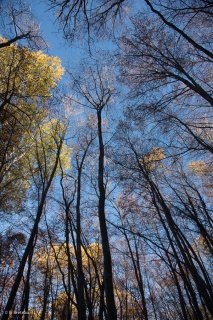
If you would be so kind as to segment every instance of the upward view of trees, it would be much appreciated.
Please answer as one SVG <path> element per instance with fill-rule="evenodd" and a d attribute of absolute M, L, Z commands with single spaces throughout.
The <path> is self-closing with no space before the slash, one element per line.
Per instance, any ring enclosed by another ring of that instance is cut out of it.
<path fill-rule="evenodd" d="M 71 55 L 67 64 L 48 53 L 44 30 L 39 29 L 40 21 L 36 21 L 26 1 L 0 1 L 0 62 L 1 66 L 0 81 L 0 309 L 1 320 L 97 320 L 213 320 L 212 256 L 213 252 L 212 226 L 213 146 L 212 122 L 213 92 L 213 3 L 207 0 L 145 0 L 141 1 L 115 0 L 50 0 L 44 2 L 66 42 L 77 48 L 79 44 L 84 47 L 85 55 L 73 67 Z"/>

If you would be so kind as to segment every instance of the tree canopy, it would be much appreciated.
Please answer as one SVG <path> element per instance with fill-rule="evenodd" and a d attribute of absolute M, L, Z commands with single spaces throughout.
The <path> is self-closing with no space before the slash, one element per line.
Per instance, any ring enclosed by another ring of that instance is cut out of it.
<path fill-rule="evenodd" d="M 145 0 L 141 1 L 115 0 L 50 0 L 36 5 L 45 12 L 36 20 L 34 2 L 9 0 L 0 4 L 0 212 L 0 316 L 2 320 L 76 320 L 213 320 L 212 257 L 213 253 L 212 158 L 213 53 L 212 29 L 213 3 L 207 0 Z M 45 37 L 50 41 L 49 49 Z M 55 56 L 56 51 L 62 58 Z"/>

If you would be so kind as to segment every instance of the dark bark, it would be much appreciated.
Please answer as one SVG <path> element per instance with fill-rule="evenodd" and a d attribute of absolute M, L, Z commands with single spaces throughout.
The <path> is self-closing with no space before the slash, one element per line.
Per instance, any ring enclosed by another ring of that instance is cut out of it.
<path fill-rule="evenodd" d="M 27 314 L 29 306 L 30 288 L 30 280 L 31 270 L 33 254 L 36 241 L 36 238 L 31 252 L 28 259 L 28 266 L 26 282 L 25 284 L 23 296 L 24 296 L 23 303 L 23 307 L 22 305 L 21 311 L 25 311 L 27 313 L 24 316 L 24 320 L 28 320 L 28 314 Z"/>
<path fill-rule="evenodd" d="M 131 246 L 130 242 L 127 235 L 125 231 L 124 230 L 124 235 L 126 239 L 130 254 L 133 265 L 134 271 L 141 297 L 143 309 L 143 318 L 146 320 L 148 320 L 148 313 L 146 303 L 144 287 L 144 284 L 140 268 L 140 264 L 139 259 L 138 250 L 135 243 L 136 256 L 136 259 L 134 256 Z M 135 242 L 135 238 L 134 241 Z"/>
<path fill-rule="evenodd" d="M 15 37 L 7 41 L 0 43 L 0 49 L 6 47 L 7 47 L 16 42 L 19 40 L 24 39 L 28 39 L 30 37 L 31 33 L 29 31 L 28 33 L 22 34 Z"/>
<path fill-rule="evenodd" d="M 48 192 L 55 174 L 57 167 L 58 167 L 59 159 L 60 154 L 62 145 L 62 141 L 61 140 L 57 153 L 55 163 L 48 181 L 47 182 L 42 193 L 37 212 L 33 227 L 31 231 L 29 239 L 23 255 L 21 260 L 19 266 L 15 280 L 13 285 L 6 305 L 5 310 L 7 313 L 4 312 L 3 317 L 2 315 L 2 320 L 6 320 L 10 317 L 8 312 L 12 309 L 13 305 L 23 274 L 26 263 L 29 255 L 33 247 L 35 238 L 37 235 L 39 223 L 41 219 L 47 195 Z"/>
<path fill-rule="evenodd" d="M 69 242 L 70 244 L 69 237 L 69 208 L 66 207 L 66 211 L 65 232 L 66 246 L 68 261 L 68 288 L 67 290 L 68 294 L 68 298 L 67 315 L 67 319 L 70 319 L 71 317 L 71 313 L 70 302 L 69 298 L 71 294 L 71 272 L 72 268 L 71 261 L 70 253 Z"/>
<path fill-rule="evenodd" d="M 145 2 L 149 7 L 153 13 L 157 14 L 164 23 L 171 28 L 177 32 L 192 45 L 197 49 L 202 52 L 206 55 L 213 59 L 213 55 L 212 52 L 200 45 L 188 35 L 182 30 L 177 27 L 176 25 L 169 21 L 156 9 L 153 6 L 149 0 L 144 0 Z"/>
<path fill-rule="evenodd" d="M 213 314 L 213 308 L 211 303 L 212 299 L 211 294 L 211 287 L 209 283 L 204 281 L 204 280 L 200 275 L 192 260 L 190 252 L 190 248 L 183 243 L 182 239 L 183 235 L 178 227 L 175 223 L 173 219 L 169 209 L 164 201 L 162 196 L 150 180 L 153 193 L 156 194 L 153 196 L 157 198 L 162 208 L 168 223 L 168 226 L 172 234 L 184 260 L 186 270 L 190 272 L 191 276 L 195 283 L 198 291 L 202 299 L 203 298 L 210 313 Z M 180 268 L 180 261 L 177 255 L 177 261 Z M 164 224 L 166 231 L 167 227 L 163 221 L 163 219 L 161 216 L 161 220 Z M 199 318 L 203 317 L 199 311 Z M 198 259 L 197 259 L 198 266 L 200 263 Z M 157 208 L 157 204 L 154 199 L 154 201 Z M 170 237 L 171 244 L 173 242 Z M 182 275 L 186 274 L 182 271 Z M 190 292 L 192 293 L 193 288 Z M 208 279 L 205 280 L 208 281 Z M 204 275 L 205 277 L 205 272 Z M 194 292 L 193 295 L 194 297 Z"/>
<path fill-rule="evenodd" d="M 82 167 L 81 165 L 78 169 L 77 189 L 77 193 L 76 214 L 76 248 L 77 268 L 78 277 L 77 275 L 78 298 L 78 307 L 79 305 L 78 314 L 78 319 L 81 320 L 86 320 L 86 307 L 84 291 L 84 278 L 82 262 L 82 247 L 81 242 L 82 244 L 81 237 L 81 213 L 80 209 L 81 199 L 81 181 Z"/>
<path fill-rule="evenodd" d="M 105 207 L 106 193 L 104 183 L 104 146 L 102 134 L 102 121 L 101 110 L 97 110 L 98 128 L 99 152 L 98 178 L 99 197 L 98 210 L 100 228 L 102 243 L 103 254 L 104 260 L 104 285 L 106 297 L 106 302 L 108 318 L 110 320 L 117 320 L 117 312 L 115 304 L 113 284 L 112 263 L 109 243 L 107 227 L 106 222 L 105 211 Z"/>
<path fill-rule="evenodd" d="M 40 320 L 45 320 L 46 311 L 47 307 L 49 294 L 50 288 L 50 281 L 49 276 L 50 278 L 49 271 L 48 260 L 47 262 L 47 267 L 45 272 L 44 287 L 43 302 L 42 311 L 41 313 Z"/>

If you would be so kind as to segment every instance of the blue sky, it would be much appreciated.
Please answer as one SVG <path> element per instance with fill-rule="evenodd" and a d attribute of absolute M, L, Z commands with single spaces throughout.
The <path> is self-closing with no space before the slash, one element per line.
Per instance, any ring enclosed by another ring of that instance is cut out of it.
<path fill-rule="evenodd" d="M 65 67 L 68 63 L 72 67 L 76 67 L 83 56 L 87 53 L 85 48 L 80 48 L 79 43 L 67 43 L 63 37 L 63 33 L 59 30 L 59 26 L 54 15 L 53 10 L 49 10 L 47 5 L 47 1 L 39 0 L 30 1 L 32 0 L 25 0 L 30 5 L 32 12 L 35 17 L 36 21 L 38 22 L 43 36 L 48 45 L 48 54 L 59 57 L 62 61 L 62 65 Z"/>
<path fill-rule="evenodd" d="M 68 63 L 71 68 L 78 68 L 80 60 L 87 57 L 89 54 L 88 42 L 83 39 L 79 41 L 71 42 L 67 41 L 64 39 L 62 30 L 59 30 L 59 24 L 54 15 L 54 11 L 49 8 L 46 0 L 25 0 L 29 5 L 36 20 L 39 23 L 42 34 L 44 38 L 47 42 L 49 47 L 48 50 L 48 54 L 52 55 L 57 56 L 62 60 L 62 64 L 65 68 Z M 112 40 L 101 40 L 94 39 L 92 46 L 93 53 L 95 58 L 100 58 L 100 54 L 95 54 L 96 50 L 113 50 L 116 46 Z M 143 5 L 144 4 L 137 0 L 131 4 L 130 16 L 135 13 L 142 9 Z M 128 13 L 125 20 L 125 24 L 119 25 L 116 29 L 116 33 L 119 34 L 124 27 L 130 23 L 128 19 L 129 14 Z"/>

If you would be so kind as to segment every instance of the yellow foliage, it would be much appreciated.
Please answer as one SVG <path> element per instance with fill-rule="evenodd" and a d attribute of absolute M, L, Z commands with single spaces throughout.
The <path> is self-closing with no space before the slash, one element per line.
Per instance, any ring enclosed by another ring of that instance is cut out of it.
<path fill-rule="evenodd" d="M 195 174 L 200 175 L 207 174 L 211 172 L 212 172 L 213 167 L 210 165 L 206 163 L 204 162 L 206 161 L 200 160 L 198 161 L 196 161 L 190 162 L 188 166 L 192 173 L 193 172 Z"/>
<path fill-rule="evenodd" d="M 200 160 L 198 161 L 193 161 L 188 164 L 188 167 L 192 173 L 196 176 L 199 176 L 201 182 L 204 188 L 205 195 L 211 198 L 212 197 L 213 177 L 213 166 L 212 162 L 205 162 L 204 160 Z"/>
<path fill-rule="evenodd" d="M 0 81 L 1 85 L 0 90 L 0 95 L 8 99 L 12 96 L 16 98 L 16 104 L 20 107 L 22 103 L 33 106 L 40 98 L 45 99 L 51 95 L 51 89 L 55 88 L 57 84 L 64 72 L 64 70 L 61 65 L 60 59 L 56 57 L 52 57 L 45 54 L 40 51 L 34 52 L 25 47 L 19 47 L 16 45 L 11 45 L 11 46 L 0 49 L 0 62 L 1 66 Z M 1 43 L 5 39 L 0 38 Z"/>
<path fill-rule="evenodd" d="M 67 303 L 68 301 L 68 297 L 66 292 L 60 292 L 57 296 L 57 297 L 54 302 L 54 306 L 57 312 L 58 312 L 62 311 L 64 307 Z M 73 312 L 76 312 L 77 310 L 75 306 L 75 305 L 72 304 L 71 308 Z M 73 293 L 72 292 L 71 297 L 74 301 L 75 299 L 75 297 Z"/>
<path fill-rule="evenodd" d="M 20 169 L 21 168 L 22 175 L 22 179 L 17 181 L 17 186 L 14 181 L 14 187 L 20 187 L 19 188 L 19 194 L 24 196 L 24 194 L 31 185 L 30 182 L 33 173 L 34 177 L 37 173 L 40 175 L 42 170 L 43 179 L 44 178 L 48 179 L 50 175 L 55 164 L 56 159 L 60 143 L 63 143 L 60 152 L 60 164 L 64 170 L 70 169 L 70 162 L 71 148 L 61 141 L 61 140 L 65 134 L 66 129 L 66 125 L 54 118 L 50 120 L 47 120 L 41 124 L 36 128 L 36 122 L 30 126 L 32 131 L 26 131 L 20 138 L 22 147 L 17 155 L 16 163 L 18 163 L 18 167 L 14 162 L 5 179 L 5 183 L 11 178 L 15 179 L 16 175 L 18 177 Z M 60 173 L 59 164 L 56 174 Z M 32 126 L 35 126 L 34 130 Z"/>
<path fill-rule="evenodd" d="M 1 190 L 0 201 L 2 210 L 8 211 L 21 209 L 25 199 L 26 192 L 30 185 L 29 181 L 32 176 L 31 168 L 34 170 L 39 161 L 42 165 L 46 162 L 47 174 L 51 169 L 51 163 L 54 163 L 54 156 L 57 151 L 57 142 L 53 134 L 53 128 L 56 133 L 56 126 L 58 136 L 63 133 L 65 128 L 57 122 L 57 126 L 50 125 L 46 129 L 49 133 L 49 139 L 46 135 L 39 139 L 39 135 L 48 121 L 47 119 L 49 115 L 44 103 L 52 94 L 53 89 L 55 88 L 64 71 L 58 58 L 49 56 L 40 51 L 34 52 L 26 47 L 20 47 L 16 44 L 0 49 L 0 63 L 1 67 L 0 78 L 0 161 L 2 165 L 0 174 L 1 184 Z M 69 162 L 70 149 L 63 145 L 61 154 L 63 164 L 68 168 Z M 41 152 L 42 146 L 46 145 L 44 149 L 49 158 L 45 158 L 45 154 Z M 40 151 L 38 154 L 39 159 L 36 156 L 36 145 Z M 1 36 L 0 42 L 6 41 Z"/>
<path fill-rule="evenodd" d="M 55 272 L 57 268 L 57 260 L 60 265 L 63 269 L 68 267 L 68 258 L 66 242 L 62 244 L 54 244 L 46 248 L 42 248 L 35 254 L 34 261 L 36 265 L 39 269 L 46 269 L 48 264 L 48 269 Z M 102 256 L 102 250 L 100 244 L 96 243 L 92 243 L 86 248 L 81 247 L 82 255 L 82 263 L 84 268 L 86 269 L 90 263 L 90 257 L 97 263 L 101 264 Z M 76 265 L 76 257 L 74 247 L 69 243 L 69 250 L 72 262 L 75 267 Z"/>
<path fill-rule="evenodd" d="M 151 171 L 157 168 L 160 161 L 164 159 L 165 157 L 164 151 L 162 148 L 154 147 L 153 147 L 150 152 L 149 152 L 140 160 L 140 164 L 143 166 L 145 166 L 145 168 Z M 160 167 L 162 167 L 162 164 L 160 164 Z"/>
<path fill-rule="evenodd" d="M 98 260 L 99 262 L 102 257 L 102 249 L 99 243 L 91 243 L 84 251 L 84 248 L 82 248 L 82 255 L 83 265 L 86 266 L 88 265 L 88 259 L 89 259 L 88 256 L 93 259 L 97 262 Z M 87 252 L 87 254 L 86 255 L 86 250 Z"/>
<path fill-rule="evenodd" d="M 36 140 L 36 156 L 40 162 L 48 162 L 48 166 L 49 170 L 47 171 L 51 171 L 51 164 L 54 164 L 54 160 L 61 140 L 65 134 L 66 130 L 66 125 L 60 121 L 54 118 L 53 118 L 48 121 L 44 122 L 43 124 L 39 126 L 39 130 L 37 130 L 35 137 L 32 138 Z M 64 170 L 70 168 L 70 160 L 71 148 L 64 144 L 63 142 L 60 154 L 60 162 Z"/>

